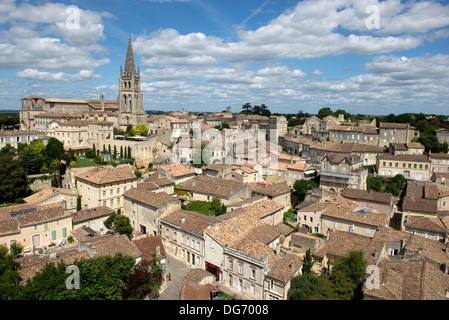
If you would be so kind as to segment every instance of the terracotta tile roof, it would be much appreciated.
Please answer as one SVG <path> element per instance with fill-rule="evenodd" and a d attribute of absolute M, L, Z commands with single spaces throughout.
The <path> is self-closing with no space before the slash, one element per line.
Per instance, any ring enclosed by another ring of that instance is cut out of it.
<path fill-rule="evenodd" d="M 181 280 L 181 286 L 180 291 L 179 300 L 210 300 L 210 292 L 216 291 L 220 291 L 219 288 L 211 284 L 211 280 L 204 280 L 210 278 L 215 278 L 212 274 L 204 270 L 200 269 L 193 269 Z"/>
<path fill-rule="evenodd" d="M 268 277 L 282 282 L 287 283 L 303 264 L 303 260 L 300 256 L 293 254 L 287 254 L 276 262 L 276 264 L 271 268 L 267 274 Z"/>
<path fill-rule="evenodd" d="M 180 201 L 162 192 L 158 193 L 143 189 L 139 188 L 131 188 L 123 194 L 124 199 L 129 199 L 148 205 L 152 207 L 157 208 L 164 203 L 171 202 L 178 202 Z"/>
<path fill-rule="evenodd" d="M 358 189 L 346 188 L 340 192 L 340 195 L 346 198 L 356 200 L 360 200 L 374 202 L 382 203 L 386 204 L 390 204 L 393 197 L 391 193 L 387 193 L 371 191 L 362 190 Z"/>
<path fill-rule="evenodd" d="M 206 233 L 222 246 L 226 248 L 230 248 L 263 260 L 266 255 L 268 258 L 268 265 L 270 269 L 277 261 L 279 259 L 275 254 L 273 249 L 267 245 L 280 236 L 280 232 L 273 227 L 268 225 L 251 214 L 240 215 L 222 222 L 214 227 L 207 228 L 204 232 Z"/>
<path fill-rule="evenodd" d="M 222 222 L 222 220 L 218 218 L 211 216 L 207 216 L 203 214 L 191 211 L 183 210 L 178 210 L 174 212 L 161 219 L 161 223 L 165 222 L 201 236 L 203 236 L 203 231 L 208 227 L 216 224 Z"/>
<path fill-rule="evenodd" d="M 97 218 L 99 217 L 108 216 L 117 211 L 106 206 L 99 206 L 101 207 L 97 207 L 78 211 L 72 213 L 72 219 L 73 223 L 77 223 L 88 220 Z"/>
<path fill-rule="evenodd" d="M 285 183 L 281 182 L 281 183 L 266 184 L 262 183 L 249 183 L 252 189 L 253 193 L 263 194 L 263 195 L 275 197 L 277 196 L 286 194 L 291 192 L 293 190 Z"/>
<path fill-rule="evenodd" d="M 20 284 L 25 284 L 27 280 L 33 278 L 37 272 L 41 272 L 47 263 L 54 263 L 56 266 L 61 260 L 67 265 L 74 264 L 75 260 L 86 259 L 90 258 L 87 251 L 80 251 L 77 249 L 68 249 L 70 250 L 58 251 L 56 254 L 56 258 L 51 260 L 49 255 L 42 257 L 36 254 L 25 256 L 21 258 L 16 259 L 17 262 L 21 263 L 22 268 L 18 271 L 20 278 Z"/>
<path fill-rule="evenodd" d="M 438 210 L 438 200 L 434 198 L 436 192 L 433 187 L 429 187 L 425 188 L 424 186 L 420 185 L 407 184 L 406 191 L 403 201 L 402 208 L 404 212 L 409 211 L 415 211 L 431 213 L 436 215 Z"/>
<path fill-rule="evenodd" d="M 449 159 L 449 153 L 432 153 L 428 155 L 430 156 L 428 157 L 433 158 L 438 158 Z"/>
<path fill-rule="evenodd" d="M 405 248 L 408 254 L 419 254 L 429 260 L 437 263 L 441 265 L 444 264 L 449 265 L 449 254 L 445 252 L 446 248 L 446 244 L 440 241 L 436 241 L 432 239 L 427 239 L 421 236 L 417 235 L 412 235 L 406 245 Z"/>
<path fill-rule="evenodd" d="M 231 217 L 231 216 L 235 216 L 239 214 L 253 214 L 256 218 L 262 219 L 283 209 L 285 207 L 280 204 L 272 200 L 268 199 L 264 199 L 256 202 L 246 206 L 241 207 L 220 216 L 221 219 L 227 219 Z"/>
<path fill-rule="evenodd" d="M 159 189 L 159 186 L 153 182 L 142 182 L 144 183 L 139 183 L 137 184 L 137 188 L 145 190 L 151 191 Z"/>
<path fill-rule="evenodd" d="M 376 227 L 380 226 L 384 226 L 388 223 L 389 219 L 388 215 L 377 210 L 372 209 L 364 207 L 358 207 L 356 208 L 343 205 L 339 205 L 339 203 L 331 203 L 321 214 L 322 217 L 327 216 L 340 219 L 345 220 L 349 222 L 355 222 L 366 225 L 370 225 Z"/>
<path fill-rule="evenodd" d="M 377 261 L 380 257 L 382 250 L 384 246 L 383 242 L 371 239 L 371 238 L 354 233 L 335 230 L 329 233 L 329 239 L 324 242 L 312 255 L 321 259 L 327 256 L 331 260 L 339 256 L 347 256 L 351 251 L 362 250 L 369 266 L 371 264 L 376 265 Z M 375 253 L 377 249 L 378 258 L 375 258 Z"/>
<path fill-rule="evenodd" d="M 168 178 L 159 178 L 152 181 L 154 183 L 160 187 L 166 186 L 169 185 L 175 185 L 175 182 L 172 180 Z"/>
<path fill-rule="evenodd" d="M 380 299 L 391 300 L 447 300 L 446 295 L 447 288 L 449 287 L 449 276 L 443 272 L 437 267 L 423 259 L 412 261 L 405 260 L 401 261 L 384 261 L 379 263 L 380 273 L 380 289 L 364 290 L 364 295 Z"/>
<path fill-rule="evenodd" d="M 359 126 L 354 126 L 336 125 L 338 126 L 333 126 L 329 128 L 329 131 L 338 131 L 357 132 L 362 132 L 368 134 L 378 134 L 379 129 L 375 127 Z"/>
<path fill-rule="evenodd" d="M 125 234 L 119 235 L 109 235 L 104 236 L 94 237 L 83 242 L 91 248 L 95 250 L 94 255 L 95 257 L 106 256 L 113 256 L 118 253 L 120 253 L 123 255 L 131 256 L 136 258 L 141 256 L 143 254 L 139 249 Z"/>
<path fill-rule="evenodd" d="M 20 211 L 16 208 L 9 213 L 5 212 L 2 214 L 3 218 L 0 221 L 7 221 L 16 220 L 20 228 L 37 224 L 53 221 L 64 218 L 70 218 L 70 214 L 66 214 L 62 207 L 62 203 L 58 202 L 51 206 L 43 206 L 39 205 L 34 207 L 25 207 L 21 206 Z M 11 227 L 10 231 L 15 230 L 15 224 L 11 223 L 5 223 L 2 227 Z"/>
<path fill-rule="evenodd" d="M 17 220 L 11 218 L 10 220 L 0 221 L 0 235 L 4 236 L 9 235 L 16 234 L 20 234 L 19 224 Z"/>
<path fill-rule="evenodd" d="M 145 237 L 137 240 L 133 240 L 133 242 L 139 249 L 142 253 L 142 255 L 141 259 L 149 262 L 153 260 L 153 256 L 151 255 L 156 254 L 156 259 L 157 258 L 162 258 L 166 256 L 166 254 L 165 249 L 161 240 L 159 236 L 153 236 L 149 237 Z M 159 247 L 159 255 L 157 255 L 157 251 L 157 247 Z"/>
<path fill-rule="evenodd" d="M 400 231 L 392 228 L 386 227 L 376 230 L 375 235 L 374 233 L 373 239 L 376 240 L 386 242 L 400 242 L 403 240 L 407 241 L 411 237 L 410 233 L 404 231 Z"/>
<path fill-rule="evenodd" d="M 407 148 L 421 149 L 425 149 L 425 147 L 422 143 L 418 142 L 406 142 L 405 144 Z"/>
<path fill-rule="evenodd" d="M 228 205 L 227 206 L 228 210 L 230 208 L 234 208 L 241 207 L 253 204 L 253 203 L 269 198 L 262 196 L 258 196 L 260 197 L 253 197 L 236 202 L 233 203 Z"/>
<path fill-rule="evenodd" d="M 423 154 L 422 155 L 412 154 L 403 154 L 395 155 L 387 153 L 384 153 L 378 156 L 379 161 L 380 160 L 388 160 L 407 161 L 422 162 L 426 162 L 430 163 L 430 160 L 428 156 Z"/>
<path fill-rule="evenodd" d="M 158 167 L 164 171 L 170 171 L 173 176 L 175 177 L 179 177 L 187 175 L 192 175 L 196 173 L 190 168 L 186 165 L 182 164 L 168 164 L 166 165 L 160 165 L 162 166 Z"/>
<path fill-rule="evenodd" d="M 95 167 L 89 170 L 80 173 L 76 175 L 76 178 L 82 180 L 101 185 L 104 184 L 137 180 L 137 178 L 132 169 L 131 166 L 123 166 L 121 167 Z"/>
<path fill-rule="evenodd" d="M 76 196 L 76 194 L 70 190 L 59 188 L 50 187 L 45 189 L 41 191 L 39 191 L 23 199 L 25 202 L 30 203 L 34 202 L 38 203 L 46 200 L 50 198 L 55 195 L 60 194 L 74 196 Z"/>
<path fill-rule="evenodd" d="M 234 180 L 230 180 L 212 177 L 204 175 L 197 175 L 182 184 L 182 189 L 190 192 L 197 193 L 205 194 L 219 197 L 224 198 L 229 198 L 240 190 L 246 187 L 246 184 Z"/>
<path fill-rule="evenodd" d="M 408 123 L 387 123 L 381 122 L 379 128 L 384 129 L 406 129 L 408 125 L 409 129 L 414 129 L 416 128 L 412 126 L 407 124 Z"/>
<path fill-rule="evenodd" d="M 445 225 L 443 223 L 440 219 L 434 217 L 416 216 L 410 216 L 407 218 L 409 222 L 404 222 L 404 226 L 409 229 L 435 232 L 448 234 L 449 232 Z"/>
<path fill-rule="evenodd" d="M 305 171 L 305 170 L 313 168 L 314 167 L 310 164 L 302 162 L 298 162 L 294 164 L 291 164 L 287 165 L 287 169 L 290 170 Z"/>
<path fill-rule="evenodd" d="M 359 155 L 353 153 L 353 154 L 346 155 L 348 154 L 332 153 L 328 153 L 330 154 L 326 154 L 325 158 L 326 158 L 330 161 L 328 162 L 339 164 L 345 160 L 351 165 L 362 161 Z"/>

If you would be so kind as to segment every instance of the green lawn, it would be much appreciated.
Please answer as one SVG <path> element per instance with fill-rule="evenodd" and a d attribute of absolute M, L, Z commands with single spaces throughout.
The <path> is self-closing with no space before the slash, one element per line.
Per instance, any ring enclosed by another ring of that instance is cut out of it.
<path fill-rule="evenodd" d="M 101 165 L 94 162 L 94 159 L 90 159 L 85 156 L 76 156 L 77 167 L 82 167 L 97 166 Z"/>

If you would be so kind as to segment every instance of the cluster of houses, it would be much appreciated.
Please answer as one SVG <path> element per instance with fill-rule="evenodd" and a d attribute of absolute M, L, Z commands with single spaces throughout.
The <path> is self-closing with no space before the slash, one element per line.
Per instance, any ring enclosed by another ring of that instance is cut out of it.
<path fill-rule="evenodd" d="M 332 260 L 355 250 L 362 250 L 369 265 L 378 268 L 380 287 L 364 287 L 364 299 L 447 299 L 449 287 L 447 235 L 449 226 L 449 154 L 424 153 L 424 146 L 415 139 L 420 133 L 408 124 L 381 124 L 378 128 L 371 122 L 347 123 L 343 117 L 310 118 L 302 126 L 288 127 L 284 116 L 233 115 L 229 108 L 225 112 L 196 116 L 183 112 L 148 117 L 149 136 L 140 141 L 117 139 L 112 132 L 103 132 L 108 121 L 101 122 L 65 119 L 63 125 L 30 132 L 0 134 L 0 142 L 27 142 L 52 136 L 63 140 L 63 130 L 86 130 L 78 140 L 96 144 L 98 150 L 102 150 L 102 141 L 119 146 L 132 146 L 134 155 L 143 165 L 96 166 L 83 168 L 69 168 L 60 188 L 42 188 L 24 200 L 25 204 L 0 208 L 0 243 L 9 247 L 17 241 L 24 246 L 21 275 L 22 279 L 30 278 L 48 262 L 62 259 L 68 263 L 79 257 L 92 257 L 120 252 L 136 257 L 136 261 L 151 260 L 153 252 L 164 261 L 167 252 L 192 267 L 192 274 L 183 280 L 180 298 L 190 299 L 195 292 L 202 292 L 207 299 L 218 290 L 233 293 L 245 299 L 268 300 L 285 300 L 293 277 L 302 273 L 303 257 L 309 248 L 315 261 L 314 270 L 317 274 L 330 272 Z M 209 141 L 210 162 L 201 167 L 192 165 L 192 143 L 182 146 L 179 138 L 198 128 L 205 136 L 225 123 L 232 129 L 251 130 L 276 129 L 276 143 L 245 144 L 243 150 L 235 154 L 234 163 L 227 163 L 224 135 L 217 135 Z M 392 177 L 400 173 L 408 180 L 400 196 L 367 190 L 368 175 Z M 103 223 L 113 212 L 127 216 L 134 231 L 131 238 L 109 232 Z M 227 211 L 214 217 L 182 208 L 194 201 L 210 202 L 217 197 Z M 298 203 L 293 187 L 297 180 L 318 180 L 320 186 L 309 191 L 304 202 Z M 254 161 L 260 150 L 264 151 L 265 161 Z M 287 211 L 296 215 L 296 220 L 283 218 Z M 144 174 L 138 177 L 134 171 L 140 168 Z M 268 161 L 275 154 L 276 164 Z"/>

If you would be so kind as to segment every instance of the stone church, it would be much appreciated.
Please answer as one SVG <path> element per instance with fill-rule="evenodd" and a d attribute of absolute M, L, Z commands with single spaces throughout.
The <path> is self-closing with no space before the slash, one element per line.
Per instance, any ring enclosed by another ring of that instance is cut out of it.
<path fill-rule="evenodd" d="M 126 130 L 127 125 L 147 124 L 148 115 L 143 108 L 143 96 L 140 87 L 140 68 L 136 69 L 132 46 L 131 37 L 130 35 L 128 45 L 124 71 L 120 65 L 119 91 L 116 101 L 105 100 L 102 93 L 99 100 L 73 99 L 47 98 L 35 96 L 29 96 L 21 99 L 20 120 L 21 130 L 38 130 L 45 131 L 46 125 L 53 120 L 70 119 L 84 120 L 89 119 L 102 120 L 113 122 L 118 129 Z"/>

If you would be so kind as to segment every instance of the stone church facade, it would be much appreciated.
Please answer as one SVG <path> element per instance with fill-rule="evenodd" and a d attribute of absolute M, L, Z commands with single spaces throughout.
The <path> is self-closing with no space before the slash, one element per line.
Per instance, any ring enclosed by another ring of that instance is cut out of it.
<path fill-rule="evenodd" d="M 136 70 L 132 48 L 131 37 L 129 39 L 124 71 L 120 66 L 119 90 L 117 100 L 105 100 L 102 93 L 99 100 L 47 98 L 36 96 L 29 96 L 21 99 L 21 108 L 19 113 L 21 130 L 35 130 L 46 131 L 47 127 L 46 124 L 53 120 L 64 121 L 64 119 L 76 118 L 80 120 L 90 118 L 106 119 L 113 122 L 116 128 L 124 130 L 127 125 L 147 124 L 148 115 L 143 108 L 143 96 L 140 87 L 140 68 Z M 41 119 L 46 119 L 44 126 Z"/>

